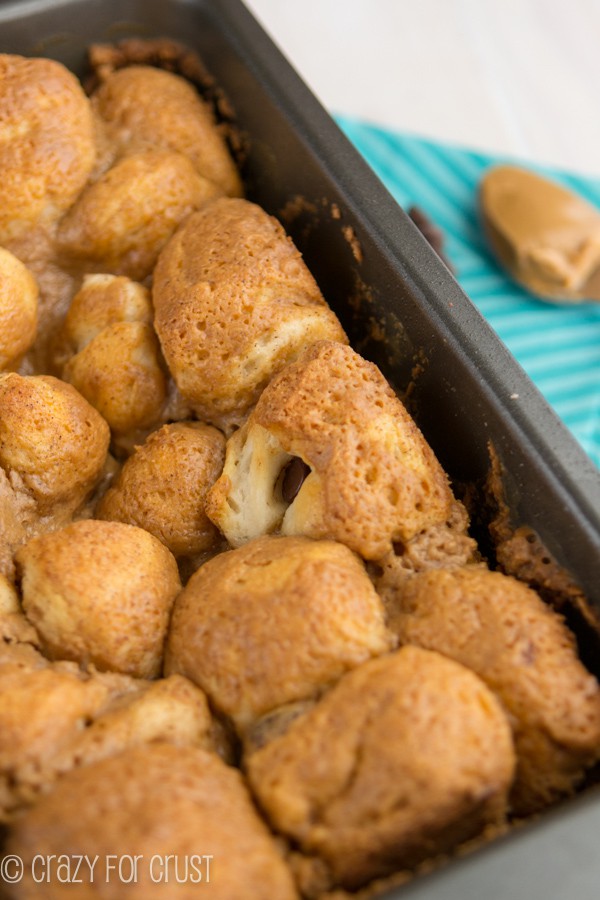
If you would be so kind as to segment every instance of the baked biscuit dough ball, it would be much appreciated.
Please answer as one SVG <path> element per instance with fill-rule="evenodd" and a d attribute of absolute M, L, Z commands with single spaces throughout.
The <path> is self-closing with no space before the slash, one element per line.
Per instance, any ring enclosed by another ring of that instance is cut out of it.
<path fill-rule="evenodd" d="M 79 352 L 107 327 L 120 322 L 138 322 L 148 325 L 152 325 L 153 311 L 149 291 L 141 284 L 123 276 L 96 273 L 84 276 L 81 287 L 72 300 L 64 321 L 63 334 L 66 343 L 72 352 Z"/>
<path fill-rule="evenodd" d="M 384 625 L 382 606 L 361 563 L 347 548 L 332 542 L 317 542 L 302 538 L 265 537 L 234 551 L 222 553 L 205 563 L 192 577 L 174 605 L 165 663 L 166 672 L 181 672 L 205 690 L 215 709 L 229 716 L 241 733 L 275 708 L 319 694 L 346 671 L 387 650 L 393 645 Z"/>
<path fill-rule="evenodd" d="M 51 663 L 27 644 L 13 644 L 0 647 L 0 821 L 11 819 L 17 810 L 36 801 L 42 792 L 46 792 L 58 777 L 74 768 L 114 755 L 125 749 L 160 740 L 180 746 L 197 746 L 227 755 L 229 751 L 221 727 L 212 719 L 204 692 L 180 676 L 150 682 L 112 673 L 87 672 L 71 661 Z"/>
<path fill-rule="evenodd" d="M 0 170 L 2 174 L 0 185 L 0 242 L 4 243 L 19 236 L 35 224 L 48 224 L 57 219 L 73 202 L 85 184 L 95 162 L 96 153 L 91 106 L 76 78 L 60 63 L 47 59 L 30 59 L 14 55 L 0 54 Z"/>
<path fill-rule="evenodd" d="M 198 175 L 188 158 L 180 154 L 153 150 L 132 155 L 120 160 L 96 181 L 87 187 L 59 225 L 58 239 L 61 252 L 96 271 L 100 268 L 140 280 L 150 275 L 160 251 L 179 224 L 191 213 L 222 193 L 214 184 Z"/>
<path fill-rule="evenodd" d="M 175 560 L 163 544 L 146 531 L 124 523 L 81 520 L 57 531 L 39 536 L 28 542 L 16 555 L 22 574 L 23 608 L 28 618 L 37 629 L 45 652 L 51 657 L 92 663 L 101 670 L 113 670 L 140 677 L 154 678 L 160 674 L 164 644 L 172 603 L 181 586 Z"/>
<path fill-rule="evenodd" d="M 517 778 L 512 795 L 513 809 L 520 814 L 527 814 L 568 793 L 581 781 L 585 768 L 600 758 L 600 686 L 579 660 L 574 639 L 559 616 L 545 604 L 534 591 L 513 578 L 478 567 L 437 571 L 416 575 L 405 583 L 391 612 L 389 624 L 403 643 L 416 644 L 443 653 L 475 671 L 497 695 L 508 712 L 513 729 L 518 761 Z"/>
<path fill-rule="evenodd" d="M 110 435 L 106 422 L 73 386 L 51 376 L 21 376 L 15 373 L 0 375 L 0 466 L 14 480 L 18 478 L 35 503 L 39 516 L 52 516 L 57 525 L 62 523 L 82 504 L 100 476 L 106 459 Z"/>
<path fill-rule="evenodd" d="M 151 324 L 153 313 L 149 292 L 140 284 L 125 277 L 108 274 L 93 274 L 85 277 L 81 288 L 74 297 L 65 318 L 63 329 L 64 360 L 63 377 L 75 386 L 88 401 L 104 416 L 116 439 L 154 425 L 161 415 L 168 392 L 160 358 L 160 348 Z"/>
<path fill-rule="evenodd" d="M 37 326 L 38 302 L 38 286 L 34 277 L 20 260 L 8 251 L 0 247 L 0 370 L 16 365 L 35 339 Z"/>
<path fill-rule="evenodd" d="M 124 522 L 144 528 L 161 540 L 176 557 L 195 555 L 211 549 L 220 538 L 218 531 L 208 518 L 204 509 L 207 493 L 222 471 L 225 451 L 225 438 L 217 429 L 197 422 L 179 422 L 164 426 L 150 435 L 143 446 L 137 448 L 125 463 L 118 477 L 101 500 L 96 511 L 97 518 Z"/>
<path fill-rule="evenodd" d="M 178 746 L 196 746 L 229 758 L 230 750 L 222 728 L 212 717 L 205 694 L 188 680 L 177 675 L 152 681 L 130 679 L 131 685 L 125 696 L 117 696 L 84 730 L 80 729 L 66 745 L 55 748 L 46 766 L 44 788 L 58 775 L 82 765 L 86 765 L 117 754 L 126 749 L 163 740 Z M 107 673 L 94 673 L 93 679 L 105 679 Z"/>
<path fill-rule="evenodd" d="M 123 68 L 110 74 L 94 94 L 92 101 L 95 110 L 109 126 L 113 138 L 125 153 L 146 147 L 174 151 L 188 157 L 199 175 L 212 182 L 228 195 L 241 196 L 242 186 L 239 174 L 209 108 L 192 85 L 181 77 L 153 67 L 136 65 Z"/>
<path fill-rule="evenodd" d="M 447 521 L 454 502 L 445 474 L 416 425 L 379 370 L 345 344 L 322 341 L 304 351 L 295 363 L 290 364 L 266 387 L 245 426 L 229 439 L 223 474 L 209 495 L 206 512 L 235 547 L 263 532 L 279 529 L 285 534 L 301 534 L 340 541 L 366 559 L 379 559 L 391 550 L 395 541 L 409 541 L 424 528 Z M 304 465 L 304 480 L 288 491 L 285 465 Z"/>
<path fill-rule="evenodd" d="M 119 436 L 150 426 L 156 422 L 160 415 L 166 398 L 166 381 L 160 363 L 160 349 L 152 327 L 140 322 L 118 322 L 105 328 L 78 353 L 67 362 L 63 370 L 63 377 L 76 388 L 105 419 L 113 432 Z"/>
<path fill-rule="evenodd" d="M 414 867 L 426 857 L 445 852 L 480 832 L 489 823 L 499 824 L 504 819 L 508 791 L 514 774 L 514 753 L 508 721 L 497 699 L 473 673 L 441 655 L 408 646 L 393 654 L 368 662 L 347 675 L 310 711 L 292 723 L 288 730 L 245 760 L 250 787 L 274 828 L 294 840 L 304 853 L 318 857 L 328 866 L 333 883 L 351 889 L 397 869 Z"/>
<path fill-rule="evenodd" d="M 164 744 L 155 744 L 127 752 L 66 775 L 54 790 L 18 820 L 9 838 L 7 852 L 22 857 L 25 875 L 21 883 L 10 887 L 10 898 L 39 898 L 39 886 L 32 878 L 32 863 L 36 855 L 51 858 L 75 851 L 104 866 L 107 859 L 120 859 L 124 853 L 139 859 L 136 877 L 126 883 L 118 877 L 105 879 L 102 871 L 102 897 L 111 900 L 128 898 L 194 900 L 205 890 L 212 900 L 298 900 L 292 878 L 275 842 L 254 809 L 240 773 L 225 764 L 216 756 L 196 748 L 179 748 Z M 79 888 L 53 879 L 43 886 L 45 900 L 59 900 L 65 896 L 88 897 L 97 894 L 98 877 L 92 887 L 88 869 Z M 200 854 L 211 857 L 208 862 Z"/>
<path fill-rule="evenodd" d="M 227 430 L 241 423 L 271 377 L 308 345 L 320 339 L 347 341 L 339 322 L 325 302 L 314 279 L 280 224 L 257 205 L 238 199 L 221 198 L 189 217 L 163 250 L 154 272 L 153 291 L 155 325 L 169 369 L 183 397 L 192 405 L 199 419 Z"/>
<path fill-rule="evenodd" d="M 18 807 L 31 801 L 49 780 L 47 774 L 48 764 L 53 755 L 81 735 L 87 722 L 91 721 L 116 697 L 122 698 L 128 692 L 130 679 L 124 679 L 120 676 L 90 677 L 72 663 L 51 664 L 29 644 L 3 645 L 0 649 L 0 821 L 6 821 Z"/>

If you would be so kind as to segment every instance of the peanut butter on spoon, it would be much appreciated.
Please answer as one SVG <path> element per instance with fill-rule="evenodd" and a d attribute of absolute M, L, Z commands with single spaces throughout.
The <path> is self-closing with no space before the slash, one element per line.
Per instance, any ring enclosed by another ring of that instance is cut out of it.
<path fill-rule="evenodd" d="M 537 174 L 515 166 L 503 165 L 488 170 L 480 183 L 479 202 L 485 231 L 490 244 L 497 257 L 513 278 L 541 299 L 556 301 L 600 300 L 600 211 L 573 192 Z"/>

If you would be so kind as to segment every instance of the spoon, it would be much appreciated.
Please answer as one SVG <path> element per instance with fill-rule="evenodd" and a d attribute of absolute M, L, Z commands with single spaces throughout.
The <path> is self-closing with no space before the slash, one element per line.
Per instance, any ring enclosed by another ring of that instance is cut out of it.
<path fill-rule="evenodd" d="M 600 211 L 574 192 L 546 178 L 520 167 L 502 164 L 489 169 L 481 180 L 479 192 L 480 210 L 486 236 L 499 261 L 514 279 L 539 298 L 553 302 L 591 300 L 600 301 Z"/>

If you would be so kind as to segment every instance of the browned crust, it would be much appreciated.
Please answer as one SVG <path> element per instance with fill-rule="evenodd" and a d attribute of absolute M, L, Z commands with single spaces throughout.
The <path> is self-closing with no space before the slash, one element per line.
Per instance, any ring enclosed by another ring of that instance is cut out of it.
<path fill-rule="evenodd" d="M 345 345 L 324 341 L 314 345 L 272 381 L 261 397 L 250 419 L 273 433 L 285 451 L 301 457 L 320 476 L 323 494 L 323 519 L 317 537 L 332 537 L 346 544 L 367 559 L 379 559 L 389 551 L 395 540 L 409 540 L 427 525 L 444 522 L 450 513 L 453 500 L 447 477 L 419 429 L 377 367 Z"/>
<path fill-rule="evenodd" d="M 245 760 L 250 784 L 273 825 L 294 839 L 303 851 L 323 859 L 338 885 L 354 889 L 397 868 L 416 866 L 424 857 L 440 853 L 480 831 L 486 823 L 502 821 L 514 768 L 514 756 L 508 723 L 501 707 L 479 679 L 463 667 L 435 653 L 406 646 L 396 653 L 367 663 L 347 675 L 311 710 L 291 724 L 287 731 Z"/>
<path fill-rule="evenodd" d="M 518 814 L 528 814 L 569 793 L 581 782 L 585 768 L 594 763 L 600 754 L 600 686 L 578 659 L 574 638 L 561 619 L 534 591 L 512 577 L 477 566 L 433 570 L 413 576 L 397 592 L 395 601 L 388 605 L 389 625 L 403 643 L 414 644 L 443 653 L 475 671 L 499 697 L 509 714 L 514 731 L 519 762 L 512 800 Z"/>
<path fill-rule="evenodd" d="M 153 296 L 155 308 L 155 325 L 167 362 L 183 396 L 192 403 L 199 417 L 214 424 L 239 424 L 274 372 L 278 371 L 310 341 L 323 337 L 346 341 L 345 335 L 297 250 L 278 222 L 256 205 L 240 199 L 221 198 L 189 217 L 162 252 L 154 272 Z M 250 356 L 259 360 L 256 370 L 246 367 Z"/>
<path fill-rule="evenodd" d="M 46 224 L 55 220 L 73 201 L 86 182 L 95 160 L 96 150 L 90 105 L 74 75 L 59 63 L 48 59 L 31 59 L 3 53 L 0 57 L 0 79 L 2 83 L 2 95 L 0 99 L 0 116 L 3 126 L 0 142 L 0 165 L 2 172 L 0 187 L 0 239 L 3 244 L 39 222 Z"/>
<path fill-rule="evenodd" d="M 225 453 L 225 438 L 217 429 L 195 422 L 181 422 L 164 426 L 151 434 L 143 446 L 137 448 L 125 463 L 118 478 L 104 496 L 96 510 L 97 518 L 121 521 L 144 528 L 158 538 L 177 556 L 188 556 L 210 550 L 218 543 L 218 533 L 206 515 L 204 508 L 207 492 L 221 472 Z"/>
<path fill-rule="evenodd" d="M 183 673 L 206 691 L 217 710 L 231 717 L 241 731 L 281 705 L 317 696 L 349 669 L 354 668 L 371 657 L 388 651 L 394 644 L 384 625 L 383 607 L 359 559 L 344 546 L 331 542 L 316 542 L 300 537 L 277 537 L 267 536 L 216 557 L 200 567 L 175 602 L 167 646 L 166 671 Z"/>
<path fill-rule="evenodd" d="M 217 756 L 200 749 L 157 743 L 106 759 L 66 775 L 52 793 L 21 817 L 10 838 L 10 851 L 23 857 L 26 876 L 18 895 L 25 898 L 40 896 L 31 874 L 33 857 L 40 853 L 55 854 L 75 845 L 80 853 L 106 860 L 110 854 L 125 852 L 149 863 L 149 855 L 158 854 L 164 861 L 169 853 L 182 860 L 201 853 L 212 854 L 214 864 L 208 893 L 216 900 L 267 898 L 298 900 L 291 876 L 270 833 L 256 813 L 240 773 L 223 763 Z M 128 896 L 156 900 L 165 896 L 165 882 L 152 879 L 149 864 L 140 868 L 138 880 L 127 885 Z M 187 898 L 198 896 L 198 884 L 188 880 L 187 885 L 178 885 L 177 895 Z M 47 886 L 46 897 L 61 897 L 65 888 L 55 880 Z M 123 886 L 117 882 L 117 889 L 108 891 L 111 897 L 122 896 Z M 87 889 L 94 891 L 98 883 Z"/>

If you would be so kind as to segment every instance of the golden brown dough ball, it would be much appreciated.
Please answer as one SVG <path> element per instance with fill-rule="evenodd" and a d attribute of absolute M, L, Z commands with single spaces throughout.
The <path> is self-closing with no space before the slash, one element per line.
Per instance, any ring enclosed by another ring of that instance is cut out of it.
<path fill-rule="evenodd" d="M 31 801 L 48 781 L 47 769 L 52 756 L 81 735 L 87 722 L 92 721 L 114 698 L 122 698 L 134 685 L 121 676 L 90 677 L 72 663 L 51 664 L 29 644 L 7 645 L 0 646 L 0 820 L 6 821 L 16 808 Z"/>
<path fill-rule="evenodd" d="M 11 478 L 18 476 L 27 492 L 34 498 L 40 515 L 51 515 L 59 525 L 82 504 L 100 476 L 107 454 L 110 434 L 106 422 L 74 387 L 51 376 L 26 376 L 11 373 L 0 376 L 0 468 L 11 474 Z"/>
<path fill-rule="evenodd" d="M 197 422 L 180 422 L 164 426 L 150 435 L 143 446 L 137 448 L 125 463 L 118 477 L 101 500 L 96 512 L 98 518 L 125 522 L 144 528 L 162 541 L 175 556 L 191 556 L 209 550 L 219 539 L 218 531 L 206 515 L 204 507 L 207 493 L 222 471 L 225 451 L 225 438 L 217 429 Z"/>
<path fill-rule="evenodd" d="M 204 693 L 185 678 L 176 676 L 151 682 L 112 673 L 88 672 L 72 662 L 50 662 L 27 644 L 11 644 L 0 647 L 0 821 L 11 819 L 17 810 L 36 801 L 41 792 L 47 792 L 57 777 L 72 769 L 116 754 L 125 749 L 159 740 L 182 746 L 197 746 L 229 756 L 230 750 L 221 727 L 212 719 Z"/>
<path fill-rule="evenodd" d="M 16 365 L 35 339 L 37 326 L 38 304 L 38 286 L 34 277 L 20 260 L 8 251 L 0 247 L 0 370 Z"/>
<path fill-rule="evenodd" d="M 92 663 L 102 670 L 113 670 L 140 677 L 156 677 L 161 672 L 163 649 L 172 603 L 181 586 L 175 560 L 163 544 L 146 531 L 124 523 L 81 520 L 57 531 L 39 536 L 28 542 L 17 554 L 17 562 L 21 569 L 24 612 L 40 634 L 44 651 L 52 657 Z"/>
<path fill-rule="evenodd" d="M 222 730 L 213 719 L 203 692 L 184 678 L 177 676 L 150 682 L 104 673 L 92 673 L 86 682 L 88 692 L 106 690 L 106 699 L 100 705 L 75 720 L 65 718 L 65 732 L 58 741 L 50 739 L 31 756 L 27 765 L 19 755 L 20 745 L 13 745 L 13 765 L 8 772 L 12 789 L 11 802 L 14 809 L 38 801 L 40 793 L 47 793 L 55 781 L 69 771 L 116 755 L 128 749 L 159 741 L 179 746 L 197 746 L 211 752 L 217 752 L 229 758 L 230 752 Z M 28 712 L 38 719 L 37 728 L 45 727 L 45 694 L 41 693 L 41 704 Z M 65 709 L 69 710 L 68 695 L 64 695 Z M 0 704 L 2 696 L 2 683 L 0 677 Z"/>
<path fill-rule="evenodd" d="M 31 877 L 34 856 L 53 858 L 77 848 L 77 852 L 99 860 L 103 872 L 96 870 L 93 888 L 89 886 L 89 870 L 82 875 L 84 882 L 74 893 L 72 884 L 62 885 L 57 878 L 44 885 L 44 900 L 59 900 L 65 896 L 92 896 L 101 878 L 102 897 L 111 900 L 128 898 L 194 900 L 204 892 L 214 900 L 298 900 L 292 879 L 275 842 L 255 810 L 239 772 L 223 763 L 217 756 L 195 748 L 179 748 L 166 744 L 156 744 L 132 750 L 65 775 L 54 790 L 16 822 L 6 850 L 23 858 L 25 876 L 20 883 L 11 887 L 8 896 L 21 899 L 39 897 L 39 886 Z M 125 854 L 140 858 L 136 876 L 126 883 L 115 871 L 106 876 L 106 859 L 119 859 Z"/>
<path fill-rule="evenodd" d="M 94 164 L 96 155 L 91 107 L 77 79 L 60 63 L 47 59 L 30 59 L 14 55 L 0 54 L 0 119 L 2 126 L 0 137 L 0 243 L 15 238 L 37 223 L 48 224 L 54 221 L 69 207 L 85 184 Z"/>
<path fill-rule="evenodd" d="M 454 503 L 445 473 L 411 417 L 375 365 L 364 360 L 350 346 L 326 341 L 312 345 L 270 382 L 245 425 L 228 440 L 224 472 L 208 496 L 207 513 L 235 547 L 259 534 L 280 528 L 283 534 L 304 534 L 314 538 L 330 538 L 342 542 L 366 559 L 379 559 L 391 550 L 395 541 L 410 541 L 423 529 L 447 521 Z M 284 467 L 290 465 L 304 469 L 291 487 Z"/>
<path fill-rule="evenodd" d="M 160 348 L 151 324 L 153 312 L 149 294 L 145 287 L 125 277 L 106 274 L 94 274 L 86 277 L 79 292 L 74 297 L 65 319 L 63 334 L 65 358 L 63 374 L 104 417 L 118 440 L 155 424 L 162 412 L 167 395 L 167 386 L 160 359 Z"/>
<path fill-rule="evenodd" d="M 383 622 L 383 609 L 360 560 L 344 546 L 330 542 L 317 542 L 301 538 L 264 537 L 239 549 L 222 553 L 205 563 L 192 577 L 174 605 L 165 664 L 166 671 L 182 673 L 204 689 L 216 709 L 232 718 L 241 732 L 256 720 L 277 707 L 318 694 L 349 669 L 391 648 L 392 642 Z"/>
<path fill-rule="evenodd" d="M 180 154 L 153 150 L 132 155 L 120 160 L 96 181 L 87 187 L 59 225 L 58 239 L 61 250 L 68 257 L 77 259 L 88 269 L 103 269 L 142 281 L 151 273 L 160 251 L 180 223 L 191 213 L 222 193 L 213 183 L 200 176 L 186 157 Z"/>
<path fill-rule="evenodd" d="M 242 196 L 242 186 L 239 174 L 210 110 L 190 83 L 177 75 L 155 68 L 137 65 L 112 72 L 94 94 L 93 104 L 100 117 L 109 124 L 112 136 L 125 152 L 149 146 L 178 152 L 189 158 L 198 173 L 216 185 L 225 193 L 232 196 Z"/>
<path fill-rule="evenodd" d="M 274 827 L 295 841 L 304 853 L 320 858 L 330 870 L 332 883 L 352 889 L 397 869 L 413 867 L 425 858 L 445 852 L 480 832 L 489 823 L 499 824 L 505 816 L 508 792 L 514 773 L 514 755 L 509 724 L 497 699 L 473 673 L 441 655 L 407 646 L 393 654 L 366 663 L 344 677 L 312 710 L 294 721 L 283 735 L 274 739 L 246 760 L 247 777 L 260 805 Z"/>
<path fill-rule="evenodd" d="M 57 775 L 82 765 L 86 765 L 117 754 L 125 749 L 157 741 L 167 741 L 178 746 L 197 746 L 229 759 L 231 754 L 223 729 L 212 717 L 205 694 L 188 680 L 177 675 L 154 681 L 133 680 L 125 697 L 118 696 L 83 730 L 79 730 L 68 743 L 52 749 L 54 754 L 48 760 L 45 773 L 46 777 L 45 786 Z M 106 679 L 107 673 L 93 673 L 92 679 Z"/>
<path fill-rule="evenodd" d="M 574 639 L 559 616 L 544 603 L 535 592 L 513 578 L 478 567 L 433 571 L 416 575 L 405 583 L 390 611 L 389 624 L 403 643 L 417 644 L 445 654 L 475 671 L 498 696 L 508 712 L 513 727 L 518 759 L 517 779 L 512 796 L 513 808 L 520 814 L 529 813 L 570 792 L 581 781 L 585 768 L 600 758 L 600 686 L 579 660 Z"/>
<path fill-rule="evenodd" d="M 119 322 L 107 327 L 67 362 L 63 370 L 63 377 L 76 388 L 105 419 L 114 433 L 120 435 L 155 424 L 160 416 L 166 397 L 166 381 L 160 364 L 158 343 L 152 327 L 139 322 Z"/>
<path fill-rule="evenodd" d="M 188 218 L 162 252 L 154 272 L 153 295 L 156 328 L 169 369 L 183 397 L 192 405 L 199 419 L 227 430 L 241 423 L 271 377 L 305 347 L 321 339 L 347 341 L 340 324 L 324 300 L 317 285 L 298 252 L 279 223 L 258 206 L 244 200 L 221 198 Z"/>
<path fill-rule="evenodd" d="M 96 273 L 84 276 L 81 288 L 74 296 L 64 321 L 63 331 L 67 344 L 76 352 L 80 351 L 108 326 L 121 322 L 138 322 L 148 325 L 152 325 L 153 311 L 149 291 L 142 285 L 123 276 Z"/>

